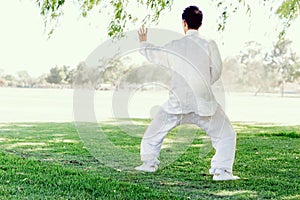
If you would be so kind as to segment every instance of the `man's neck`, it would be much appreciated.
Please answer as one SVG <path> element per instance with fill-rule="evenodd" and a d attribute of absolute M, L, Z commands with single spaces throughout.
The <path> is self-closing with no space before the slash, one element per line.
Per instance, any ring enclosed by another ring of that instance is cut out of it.
<path fill-rule="evenodd" d="M 189 29 L 185 32 L 186 36 L 188 34 L 194 33 L 198 33 L 198 29 Z"/>

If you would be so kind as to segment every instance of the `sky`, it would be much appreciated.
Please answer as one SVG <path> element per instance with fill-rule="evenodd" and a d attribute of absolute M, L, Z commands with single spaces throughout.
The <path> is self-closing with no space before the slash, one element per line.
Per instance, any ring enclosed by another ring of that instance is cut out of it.
<path fill-rule="evenodd" d="M 106 28 L 109 22 L 109 10 L 105 10 L 100 15 L 96 9 L 90 13 L 87 18 L 80 17 L 79 9 L 71 1 L 67 1 L 64 14 L 60 20 L 59 25 L 50 39 L 47 38 L 47 34 L 44 30 L 44 23 L 34 0 L 11 0 L 9 1 L 1 1 L 0 6 L 0 68 L 4 74 L 14 74 L 18 71 L 24 70 L 28 71 L 31 76 L 36 77 L 49 71 L 52 67 L 65 65 L 74 67 L 83 60 L 99 45 L 103 42 L 108 39 Z M 252 14 L 250 18 L 245 15 L 245 10 L 241 10 L 231 17 L 228 21 L 225 32 L 221 33 L 216 31 L 217 21 L 219 14 L 212 1 L 187 0 L 185 1 L 175 1 L 171 11 L 169 11 L 162 15 L 159 24 L 148 27 L 162 28 L 182 33 L 181 15 L 184 8 L 190 5 L 198 5 L 204 14 L 203 26 L 199 30 L 200 34 L 206 37 L 211 38 L 216 40 L 223 58 L 229 56 L 238 54 L 244 47 L 244 43 L 251 40 L 254 40 L 260 43 L 267 49 L 271 48 L 276 39 L 280 22 L 275 16 L 271 17 L 268 8 L 264 7 L 256 1 L 253 5 Z M 297 19 L 287 33 L 287 38 L 293 41 L 293 48 L 300 56 L 300 29 L 295 28 L 300 26 L 300 20 Z M 141 9 L 137 9 L 133 4 L 127 10 L 137 16 L 141 17 L 146 10 Z M 137 29 L 141 24 L 129 25 L 129 30 Z"/>

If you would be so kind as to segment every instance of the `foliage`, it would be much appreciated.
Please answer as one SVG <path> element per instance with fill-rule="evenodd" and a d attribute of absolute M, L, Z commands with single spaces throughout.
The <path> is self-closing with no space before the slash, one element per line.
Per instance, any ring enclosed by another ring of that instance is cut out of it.
<path fill-rule="evenodd" d="M 290 27 L 291 23 L 299 16 L 300 10 L 300 0 L 284 0 L 283 2 L 276 11 L 276 14 L 282 19 L 284 19 L 284 28 L 280 33 L 280 38 L 283 38 L 285 34 L 285 29 L 289 27 Z"/>
<path fill-rule="evenodd" d="M 22 71 L 17 72 L 17 74 L 19 78 L 19 82 L 18 86 L 21 87 L 31 87 L 32 85 L 33 80 L 32 79 L 28 72 L 24 70 Z"/>
<path fill-rule="evenodd" d="M 294 53 L 290 47 L 290 46 L 292 42 L 288 40 L 280 40 L 274 45 L 274 49 L 267 55 L 268 66 L 272 68 L 278 75 L 276 80 L 274 81 L 277 81 L 277 85 L 281 85 L 281 92 L 282 96 L 284 95 L 284 91 L 285 83 L 288 82 L 295 82 L 300 76 L 300 58 L 296 55 L 295 51 Z"/>
<path fill-rule="evenodd" d="M 4 82 L 3 86 L 14 87 L 18 86 L 17 85 L 17 81 L 16 77 L 15 77 L 12 75 L 5 75 L 4 77 L 3 75 Z"/>
<path fill-rule="evenodd" d="M 260 2 L 263 6 L 264 6 L 268 7 L 270 11 L 270 16 L 274 16 L 277 15 L 282 21 L 283 25 L 282 29 L 278 34 L 278 36 L 280 40 L 285 38 L 286 31 L 290 26 L 293 21 L 299 16 L 300 10 L 300 0 L 285 0 L 277 7 L 275 6 L 279 3 L 275 0 L 264 0 Z M 225 27 L 229 17 L 233 15 L 239 10 L 244 9 L 246 14 L 251 17 L 252 10 L 251 1 L 243 0 L 237 0 L 228 2 L 217 0 L 213 0 L 220 11 L 221 15 L 220 13 L 218 24 L 218 30 L 224 31 Z"/>
<path fill-rule="evenodd" d="M 50 69 L 50 73 L 46 78 L 47 82 L 55 84 L 71 84 L 73 79 L 73 75 L 74 71 L 70 71 L 68 66 L 64 66 L 60 67 L 57 66 Z"/>
<path fill-rule="evenodd" d="M 246 43 L 246 51 L 240 53 L 240 63 L 244 64 L 245 68 L 243 70 L 244 77 L 243 79 L 243 83 L 248 85 L 252 85 L 255 89 L 255 95 L 256 95 L 261 91 L 268 92 L 269 88 L 269 83 L 271 76 L 272 72 L 268 70 L 268 67 L 264 65 L 264 60 L 265 54 L 262 50 L 261 44 L 258 43 L 253 41 L 251 41 Z"/>
<path fill-rule="evenodd" d="M 109 26 L 108 27 L 108 35 L 111 37 L 120 36 L 126 28 L 129 23 L 134 23 L 138 20 L 140 16 L 136 16 L 132 13 L 127 12 L 128 8 L 129 0 L 76 0 L 72 2 L 79 7 L 82 16 L 86 17 L 91 10 L 98 9 L 101 13 L 104 9 L 108 8 L 112 9 Z M 40 14 L 44 17 L 45 27 L 50 26 L 49 37 L 52 34 L 57 24 L 59 18 L 63 15 L 64 11 L 65 0 L 35 0 L 36 4 L 40 10 Z M 220 12 L 218 23 L 218 31 L 224 31 L 229 17 L 241 9 L 245 9 L 246 14 L 250 16 L 252 10 L 250 1 L 242 0 L 236 0 L 227 2 L 218 0 L 212 0 Z M 172 8 L 173 0 L 138 0 L 134 3 L 139 7 L 145 7 L 149 12 L 144 14 L 142 18 L 142 23 L 150 23 L 157 22 L 164 11 Z M 288 27 L 290 26 L 291 22 L 299 16 L 300 8 L 300 0 L 286 0 L 281 3 L 279 7 L 275 8 L 275 14 L 283 21 L 284 25 L 283 30 L 279 33 L 279 37 L 283 38 Z M 274 6 L 275 0 L 264 0 L 261 2 L 264 6 L 268 6 L 271 14 L 274 14 Z"/>
<path fill-rule="evenodd" d="M 171 77 L 170 71 L 158 66 L 152 64 L 147 62 L 141 65 L 131 64 L 131 65 L 126 63 L 130 63 L 131 57 L 118 58 L 118 57 L 109 60 L 105 62 L 105 67 L 101 69 L 97 69 L 100 71 L 99 76 L 99 81 L 102 83 L 108 83 L 113 86 L 122 87 L 131 87 L 140 85 L 146 83 L 150 83 L 157 82 L 162 83 L 169 84 Z"/>
<path fill-rule="evenodd" d="M 0 77 L 0 87 L 5 86 L 6 83 L 4 79 Z"/>
<path fill-rule="evenodd" d="M 3 72 L 0 76 L 0 86 L 5 87 L 29 87 L 29 88 L 33 86 L 35 82 L 35 81 L 29 74 L 26 70 L 22 70 L 17 72 L 16 76 L 8 74 L 6 74 Z"/>
<path fill-rule="evenodd" d="M 126 78 L 126 82 L 136 84 L 152 83 L 155 82 L 167 84 L 168 86 L 171 80 L 171 73 L 169 69 L 166 69 L 160 66 L 150 63 L 146 63 L 142 65 L 131 70 L 129 74 L 124 78 Z"/>
<path fill-rule="evenodd" d="M 93 67 L 87 66 L 86 62 L 81 62 L 77 67 L 76 71 L 74 73 L 74 86 L 75 88 L 88 87 L 94 89 L 104 89 L 103 87 L 104 85 L 108 85 L 106 89 L 113 87 L 115 87 L 118 83 L 123 77 L 133 66 L 126 64 L 124 64 L 128 62 L 129 58 L 126 57 L 120 58 L 117 55 L 116 57 L 109 59 L 102 59 L 101 61 L 97 67 Z"/>
<path fill-rule="evenodd" d="M 242 50 L 238 56 L 226 58 L 223 63 L 224 67 L 223 78 L 225 85 L 236 91 L 248 91 L 254 90 L 255 94 L 266 92 L 275 92 L 280 86 L 281 93 L 283 96 L 285 85 L 287 82 L 296 84 L 299 83 L 300 73 L 300 58 L 290 47 L 291 41 L 287 40 L 278 40 L 271 51 L 265 51 L 259 43 L 252 41 L 245 43 L 245 47 L 243 51 Z"/>
<path fill-rule="evenodd" d="M 26 70 L 18 71 L 16 75 L 16 76 L 10 74 L 6 74 L 3 72 L 0 76 L 0 86 L 3 87 L 14 87 L 29 88 L 62 87 L 70 87 L 73 82 L 73 80 L 76 69 L 63 65 L 65 66 L 58 66 L 51 68 L 49 72 L 41 75 L 38 77 L 32 77 Z"/>
<path fill-rule="evenodd" d="M 103 83 L 108 83 L 114 86 L 115 86 L 119 83 L 118 82 L 123 76 L 125 74 L 133 67 L 126 64 L 129 60 L 128 59 L 130 58 L 120 58 L 116 57 L 118 58 L 113 58 L 106 61 L 104 66 L 104 69 L 98 69 L 101 71 L 99 76 L 100 76 L 99 81 L 101 81 Z"/>
<path fill-rule="evenodd" d="M 259 92 L 269 92 L 271 88 L 273 79 L 272 80 L 273 72 L 265 64 L 265 58 L 266 52 L 263 51 L 261 44 L 254 41 L 250 41 L 245 43 L 245 47 L 243 51 L 241 51 L 239 55 L 230 58 L 226 58 L 223 63 L 224 67 L 223 78 L 225 85 L 229 85 L 234 88 L 231 88 L 236 91 L 254 91 L 256 96 Z"/>
<path fill-rule="evenodd" d="M 134 16 L 133 13 L 128 13 L 127 8 L 130 0 L 77 0 L 72 2 L 77 5 L 80 9 L 82 17 L 86 17 L 91 10 L 98 9 L 100 13 L 107 8 L 112 9 L 109 26 L 108 29 L 108 35 L 112 37 L 115 36 L 120 36 L 126 27 L 128 23 L 135 23 L 138 19 L 138 17 Z M 64 11 L 65 0 L 35 0 L 37 5 L 40 10 L 40 14 L 44 17 L 45 27 L 50 26 L 49 37 L 53 32 L 57 25 L 58 19 L 63 15 Z M 143 23 L 150 23 L 157 22 L 162 12 L 166 10 L 171 8 L 173 0 L 159 0 L 155 1 L 151 0 L 137 0 L 136 3 L 139 7 L 145 7 L 149 12 L 145 14 L 142 20 Z"/>
<path fill-rule="evenodd" d="M 227 21 L 230 16 L 235 13 L 239 10 L 243 8 L 246 8 L 246 15 L 247 13 L 250 17 L 251 11 L 251 7 L 249 3 L 246 3 L 246 0 L 236 0 L 232 2 L 232 1 L 229 3 L 224 1 L 216 0 L 212 0 L 216 5 L 220 13 L 218 20 L 218 31 L 223 31 L 225 30 Z"/>
<path fill-rule="evenodd" d="M 242 66 L 239 59 L 239 56 L 230 56 L 232 57 L 228 57 L 223 60 L 222 83 L 223 82 L 226 88 L 230 90 L 239 91 L 240 88 L 241 90 L 241 86 L 240 86 L 243 81 L 243 70 L 245 67 L 246 66 Z"/>

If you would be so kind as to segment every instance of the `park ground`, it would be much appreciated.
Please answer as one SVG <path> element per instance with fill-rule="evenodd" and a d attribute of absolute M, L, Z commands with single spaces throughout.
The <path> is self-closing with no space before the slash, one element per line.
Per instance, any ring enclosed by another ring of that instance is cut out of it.
<path fill-rule="evenodd" d="M 233 123 L 238 135 L 236 160 L 234 168 L 235 174 L 241 177 L 239 181 L 213 182 L 208 172 L 210 159 L 213 154 L 213 150 L 203 157 L 199 157 L 199 146 L 203 142 L 200 136 L 206 135 L 201 130 L 197 130 L 197 136 L 188 147 L 184 153 L 171 163 L 155 173 L 142 173 L 131 170 L 116 170 L 95 159 L 84 145 L 78 134 L 74 123 L 1 123 L 0 134 L 0 199 L 223 199 L 300 199 L 299 167 L 300 131 L 300 126 L 280 126 L 272 124 L 254 123 Z M 117 125 L 101 122 L 101 126 L 104 133 L 116 146 L 130 148 L 131 151 L 138 152 L 140 139 L 126 134 Z M 137 120 L 143 127 L 151 121 L 147 120 Z"/>
<path fill-rule="evenodd" d="M 210 160 L 214 152 L 211 148 L 204 155 L 200 156 L 203 146 L 205 134 L 200 130 L 196 130 L 196 137 L 185 146 L 184 152 L 166 166 L 166 160 L 161 159 L 163 166 L 155 174 L 141 173 L 131 170 L 117 170 L 108 166 L 101 158 L 95 159 L 92 148 L 88 148 L 86 142 L 78 130 L 78 124 L 73 122 L 73 90 L 45 89 L 26 89 L 0 88 L 0 199 L 217 199 L 221 198 L 238 199 L 300 199 L 299 164 L 300 150 L 300 99 L 293 96 L 282 98 L 276 95 L 269 94 L 261 95 L 226 93 L 226 110 L 238 134 L 236 160 L 234 168 L 235 174 L 241 177 L 241 181 L 213 182 L 208 172 Z M 155 92 L 156 95 L 145 92 L 137 93 L 130 101 L 128 107 L 130 117 L 139 118 L 133 127 L 125 129 L 118 125 L 106 122 L 107 118 L 113 118 L 111 105 L 112 91 L 97 91 L 94 96 L 95 108 L 95 113 L 103 131 L 114 145 L 129 151 L 137 157 L 135 162 L 139 163 L 138 158 L 140 138 L 130 134 L 127 130 L 144 130 L 149 123 L 149 111 L 154 106 L 159 105 L 167 97 L 164 93 Z M 169 134 L 171 138 L 178 129 Z"/>

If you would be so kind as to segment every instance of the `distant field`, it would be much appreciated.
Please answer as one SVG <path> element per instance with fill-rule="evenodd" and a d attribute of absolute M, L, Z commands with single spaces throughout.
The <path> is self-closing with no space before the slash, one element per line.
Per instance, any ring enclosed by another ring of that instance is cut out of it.
<path fill-rule="evenodd" d="M 74 120 L 73 115 L 73 90 L 67 89 L 26 89 L 4 88 L 0 88 L 0 122 L 69 122 Z M 259 122 L 277 123 L 293 125 L 300 124 L 300 98 L 292 97 L 288 97 L 282 98 L 277 95 L 255 96 L 251 94 L 237 93 L 226 93 L 226 110 L 229 116 L 232 121 L 249 122 Z M 139 92 L 133 95 L 128 105 L 129 113 L 131 118 L 149 118 L 152 106 L 161 105 L 167 98 L 167 92 Z M 104 120 L 115 117 L 112 113 L 112 102 L 113 91 L 97 91 L 94 98 L 95 102 L 95 112 L 98 120 Z"/>

